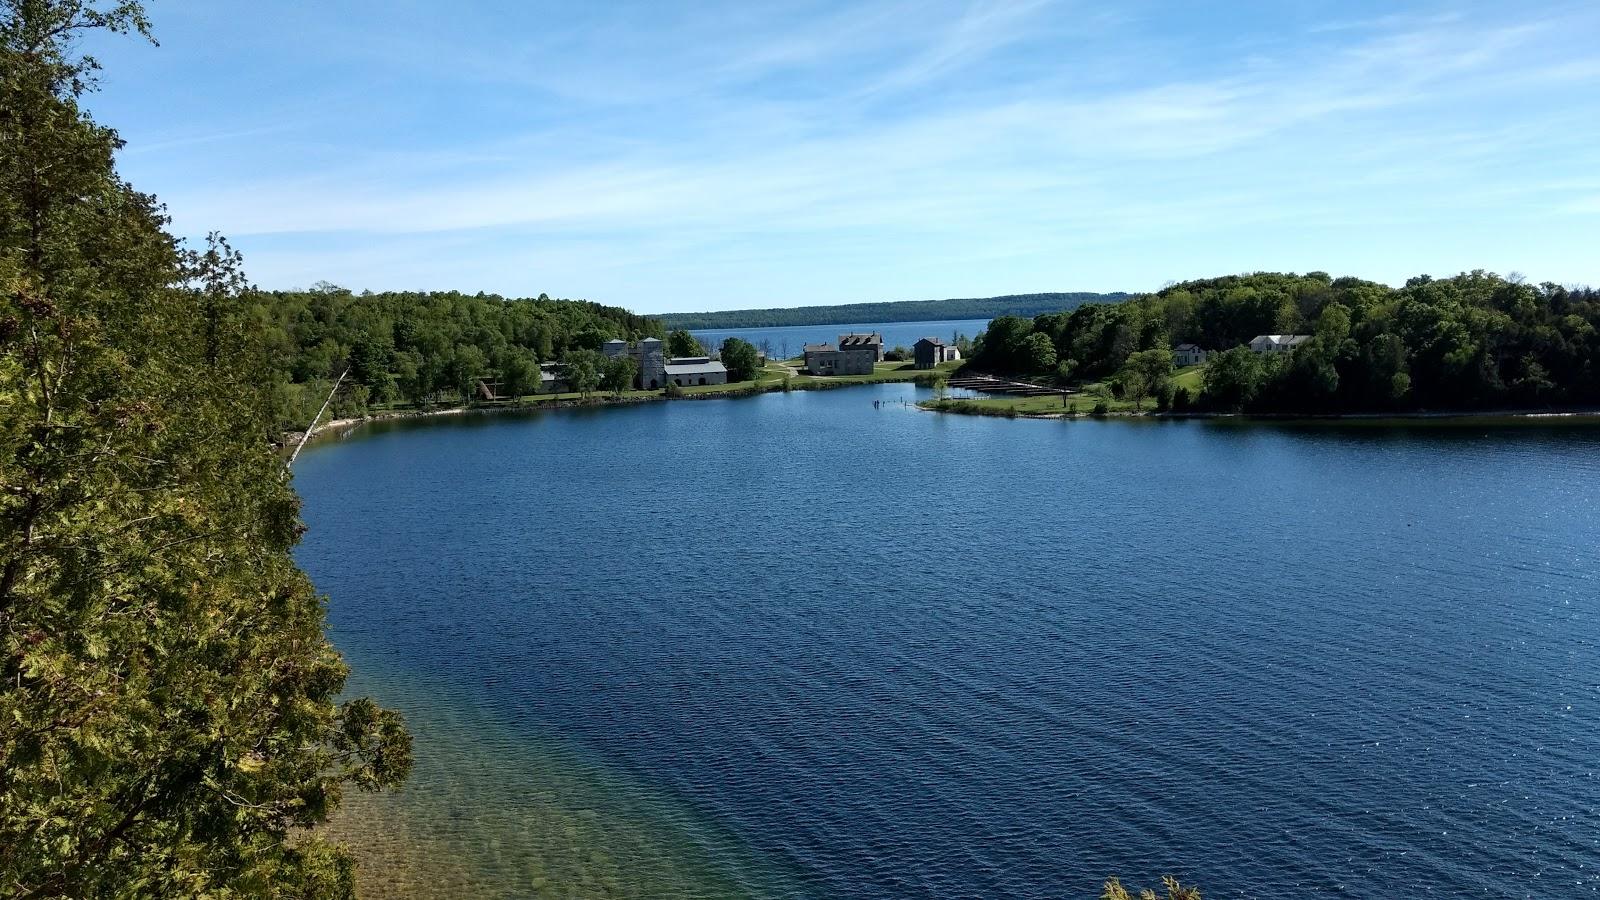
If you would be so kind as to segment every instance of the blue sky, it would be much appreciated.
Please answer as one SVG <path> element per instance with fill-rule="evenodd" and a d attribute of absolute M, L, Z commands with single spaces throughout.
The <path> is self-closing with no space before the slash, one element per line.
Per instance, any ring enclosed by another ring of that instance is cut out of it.
<path fill-rule="evenodd" d="M 1169 281 L 1255 270 L 1324 270 L 1388 281 L 1481 267 L 1540 280 L 1600 284 L 1600 4 L 1580 2 L 1420 3 L 1310 0 L 1086 3 L 1067 0 L 860 0 L 856 2 L 259 2 L 156 0 L 148 4 L 161 45 L 94 41 L 108 72 L 90 108 L 126 138 L 123 174 L 167 203 L 179 234 L 223 230 L 245 254 L 250 277 L 265 287 L 299 287 L 325 280 L 356 289 L 445 289 L 581 297 L 653 312 L 1075 290 L 1151 290 Z"/>

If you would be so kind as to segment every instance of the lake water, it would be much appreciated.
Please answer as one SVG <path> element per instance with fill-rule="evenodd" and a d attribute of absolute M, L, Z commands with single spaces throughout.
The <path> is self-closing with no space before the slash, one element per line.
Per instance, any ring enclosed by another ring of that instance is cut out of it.
<path fill-rule="evenodd" d="M 898 897 L 1093 898 L 1111 873 L 1146 884 L 1170 871 L 1215 897 L 1580 896 L 1600 891 L 1600 431 L 1584 428 L 1005 420 L 925 414 L 899 404 L 929 394 L 907 384 L 391 425 L 308 450 L 294 470 L 310 529 L 299 557 L 329 598 L 333 635 L 356 671 L 350 685 L 406 712 L 416 739 L 417 774 L 399 796 L 356 800 L 340 825 L 369 864 L 363 877 L 381 896 Z"/>
<path fill-rule="evenodd" d="M 727 337 L 739 337 L 760 348 L 763 341 L 769 342 L 775 359 L 798 357 L 806 343 L 837 343 L 839 335 L 854 332 L 880 332 L 883 336 L 886 350 L 901 346 L 910 349 L 921 337 L 934 337 L 950 342 L 957 333 L 973 339 L 988 327 L 990 320 L 946 320 L 918 322 L 791 326 L 761 328 L 702 330 L 691 332 L 705 345 L 718 348 Z"/>

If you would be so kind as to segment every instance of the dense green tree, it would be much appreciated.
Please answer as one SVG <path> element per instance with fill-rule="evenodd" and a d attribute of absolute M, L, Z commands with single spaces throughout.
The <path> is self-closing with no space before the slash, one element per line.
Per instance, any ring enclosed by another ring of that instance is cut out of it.
<path fill-rule="evenodd" d="M 1240 411 L 1252 403 L 1261 392 L 1266 379 L 1266 360 L 1244 347 L 1236 347 L 1212 356 L 1203 374 L 1203 394 L 1209 404 L 1222 411 Z"/>
<path fill-rule="evenodd" d="M 638 371 L 638 363 L 630 355 L 620 355 L 606 359 L 603 366 L 602 377 L 603 386 L 618 396 L 632 387 Z"/>
<path fill-rule="evenodd" d="M 1024 338 L 1019 345 L 1017 355 L 1018 368 L 1024 371 L 1048 371 L 1054 368 L 1057 362 L 1057 353 L 1054 345 L 1047 335 L 1033 333 Z"/>
<path fill-rule="evenodd" d="M 325 283 L 310 290 L 251 294 L 245 315 L 260 322 L 268 352 L 261 377 L 278 382 L 277 394 L 287 397 L 316 393 L 312 382 L 334 378 L 348 366 L 352 373 L 339 402 L 349 405 L 355 398 L 354 385 L 367 385 L 374 400 L 398 396 L 415 404 L 435 399 L 451 402 L 469 398 L 478 378 L 517 386 L 523 393 L 537 390 L 537 362 L 558 359 L 570 349 L 595 349 L 613 333 L 639 337 L 663 334 L 658 323 L 623 310 L 581 301 L 503 298 L 486 294 L 386 292 L 357 294 Z M 305 403 L 280 404 L 280 427 L 300 427 L 309 417 Z"/>
<path fill-rule="evenodd" d="M 570 351 L 563 357 L 561 367 L 563 379 L 575 391 L 586 397 L 600 386 L 605 376 L 607 359 L 600 351 L 585 349 L 576 349 Z"/>
<path fill-rule="evenodd" d="M 1172 352 L 1162 347 L 1130 354 L 1118 377 L 1123 386 L 1124 396 L 1134 401 L 1138 409 L 1144 399 L 1154 394 L 1165 392 L 1170 396 L 1170 381 L 1173 371 Z"/>
<path fill-rule="evenodd" d="M 682 329 L 677 329 L 669 333 L 666 340 L 666 352 L 669 357 L 693 357 L 705 355 L 705 349 L 691 333 Z"/>
<path fill-rule="evenodd" d="M 979 341 L 971 361 L 981 369 L 1036 378 L 1089 383 L 1115 375 L 1123 390 L 1140 387 L 1126 373 L 1133 356 L 1192 341 L 1211 351 L 1231 351 L 1263 333 L 1302 333 L 1313 337 L 1286 358 L 1253 362 L 1238 354 L 1212 362 L 1211 388 L 1196 401 L 1200 408 L 1270 412 L 1334 412 L 1359 410 L 1482 409 L 1513 405 L 1600 405 L 1600 292 L 1549 284 L 1535 285 L 1476 271 L 1449 278 L 1416 277 L 1400 288 L 1318 272 L 1305 275 L 1261 273 L 1189 282 L 1115 304 L 1085 304 L 1068 312 L 1039 315 L 1030 322 L 1014 317 L 997 317 Z M 1046 336 L 1058 350 L 1055 366 L 1041 366 L 1020 349 L 1036 335 Z M 1159 384 L 1146 382 L 1159 397 Z"/>
<path fill-rule="evenodd" d="M 189 255 L 165 232 L 161 207 L 120 180 L 112 163 L 118 135 L 90 120 L 78 104 L 97 67 L 73 52 L 88 31 L 148 32 L 140 5 L 76 0 L 0 0 L 0 716 L 0 891 L 15 897 L 341 897 L 353 894 L 351 862 L 316 833 L 347 787 L 378 788 L 399 782 L 410 766 L 409 742 L 397 717 L 364 699 L 338 700 L 347 669 L 324 635 L 323 605 L 289 553 L 300 532 L 295 494 L 269 439 L 281 393 L 262 373 L 271 363 L 236 256 L 219 240 Z"/>
<path fill-rule="evenodd" d="M 746 381 L 754 379 L 759 363 L 758 354 L 753 344 L 736 337 L 729 337 L 723 342 L 720 353 L 721 360 L 728 371 L 729 382 Z"/>
<path fill-rule="evenodd" d="M 537 391 L 541 385 L 541 375 L 537 360 L 531 351 L 515 345 L 509 345 L 501 350 L 495 361 L 495 366 L 499 373 L 503 392 L 507 396 L 519 398 Z"/>

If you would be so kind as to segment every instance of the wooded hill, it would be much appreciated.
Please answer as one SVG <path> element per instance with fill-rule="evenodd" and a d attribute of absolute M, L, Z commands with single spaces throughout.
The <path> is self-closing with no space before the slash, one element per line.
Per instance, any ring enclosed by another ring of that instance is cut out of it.
<path fill-rule="evenodd" d="M 1209 410 L 1302 413 L 1495 409 L 1600 405 L 1600 292 L 1474 271 L 1448 278 L 1415 277 L 1400 289 L 1356 278 L 1333 278 L 1322 272 L 1304 274 L 1259 273 L 1187 282 L 1119 304 L 1094 304 L 1031 318 L 997 317 L 977 342 L 971 363 L 980 369 L 1071 383 L 1107 381 L 1116 390 L 1148 391 L 1157 401 Z M 1188 397 L 1170 385 L 1172 345 L 1188 342 L 1212 352 L 1199 396 Z M 1260 334 L 1306 334 L 1312 339 L 1291 353 L 1263 357 L 1242 346 Z"/>
<path fill-rule="evenodd" d="M 339 374 L 349 368 L 348 387 L 335 399 L 334 415 L 361 414 L 373 403 L 403 400 L 419 403 L 443 393 L 467 397 L 478 378 L 496 379 L 507 393 L 528 394 L 538 389 L 539 363 L 557 361 L 573 350 L 597 350 L 604 340 L 666 336 L 659 322 L 622 309 L 584 301 L 556 300 L 543 295 L 533 299 L 509 299 L 485 293 L 431 292 L 355 293 L 326 283 L 304 291 L 259 292 L 250 296 L 251 319 L 258 324 L 267 353 L 281 427 L 298 428 L 309 422 Z"/>
<path fill-rule="evenodd" d="M 1006 315 L 1031 317 L 1043 313 L 1071 309 L 1090 302 L 1119 302 L 1131 295 L 1119 292 L 1109 293 L 1072 292 L 1012 295 L 987 298 L 858 303 L 854 304 L 667 314 L 657 317 L 670 329 L 703 330 L 785 326 L 985 319 Z"/>

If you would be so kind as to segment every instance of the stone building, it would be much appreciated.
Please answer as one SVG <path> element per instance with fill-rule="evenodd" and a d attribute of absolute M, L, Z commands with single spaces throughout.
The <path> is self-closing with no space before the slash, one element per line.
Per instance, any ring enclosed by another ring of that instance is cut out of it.
<path fill-rule="evenodd" d="M 880 333 L 854 334 L 840 334 L 838 347 L 827 343 L 805 345 L 803 352 L 805 367 L 811 375 L 856 375 L 871 374 L 877 362 L 883 360 L 883 341 Z"/>
<path fill-rule="evenodd" d="M 955 346 L 945 344 L 942 340 L 932 337 L 925 337 L 920 339 L 913 345 L 915 368 L 920 369 L 933 369 L 942 363 L 961 359 L 961 354 Z"/>
<path fill-rule="evenodd" d="M 707 357 L 665 358 L 663 350 L 663 341 L 650 336 L 641 340 L 630 347 L 627 342 L 617 339 L 609 340 L 602 345 L 602 352 L 608 359 L 628 355 L 634 359 L 638 368 L 634 386 L 642 390 L 658 390 L 670 383 L 681 386 L 727 384 L 727 371 L 724 365 Z"/>
<path fill-rule="evenodd" d="M 664 366 L 664 377 L 677 386 L 706 385 L 717 385 L 726 384 L 728 380 L 727 370 L 722 362 L 712 360 L 707 357 L 679 357 L 669 359 Z"/>
<path fill-rule="evenodd" d="M 634 359 L 637 365 L 637 372 L 634 385 L 637 389 L 652 390 L 662 388 L 667 384 L 666 367 L 662 340 L 648 336 L 630 347 L 626 341 L 614 339 L 605 342 L 601 349 L 603 354 L 609 358 L 628 355 Z"/>

